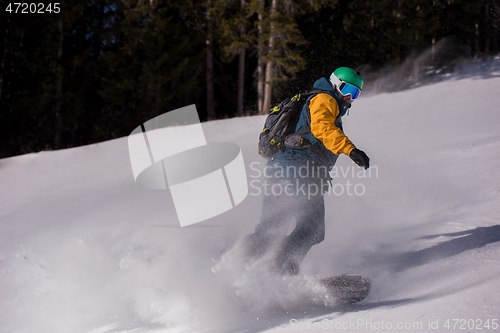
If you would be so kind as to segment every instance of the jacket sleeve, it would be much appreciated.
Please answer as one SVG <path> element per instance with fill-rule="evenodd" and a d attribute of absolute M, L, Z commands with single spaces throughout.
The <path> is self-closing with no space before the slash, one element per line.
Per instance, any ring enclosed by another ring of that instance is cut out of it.
<path fill-rule="evenodd" d="M 337 103 L 333 97 L 327 94 L 322 94 L 317 95 L 311 99 L 309 104 L 311 124 L 311 132 L 318 140 L 322 141 L 325 147 L 337 155 L 341 153 L 348 155 L 356 147 L 349 139 L 343 132 L 342 130 L 334 125 L 335 120 L 339 114 L 339 108 Z"/>

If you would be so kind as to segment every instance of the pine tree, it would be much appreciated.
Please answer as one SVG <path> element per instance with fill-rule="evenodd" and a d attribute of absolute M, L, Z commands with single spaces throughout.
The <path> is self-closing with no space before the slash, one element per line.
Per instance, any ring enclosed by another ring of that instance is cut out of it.
<path fill-rule="evenodd" d="M 213 55 L 213 15 L 213 8 L 212 1 L 208 0 L 207 2 L 206 23 L 207 27 L 206 48 L 206 53 L 207 63 L 206 68 L 207 76 L 206 74 L 207 96 L 207 119 L 210 120 L 215 119 L 215 102 L 214 83 L 213 72 L 214 74 Z"/>
<path fill-rule="evenodd" d="M 244 112 L 244 98 L 245 76 L 245 57 L 247 45 L 241 45 L 239 51 L 239 59 L 238 82 L 238 97 L 237 116 L 243 116 Z M 246 37 L 246 0 L 240 0 L 240 10 L 242 18 L 240 25 L 240 37 L 243 41 Z"/>
<path fill-rule="evenodd" d="M 278 0 L 272 0 L 270 12 L 270 26 L 268 47 L 268 51 L 266 59 L 265 58 L 266 63 L 265 82 L 263 106 L 263 112 L 269 112 L 271 103 L 272 86 L 272 82 L 274 75 L 273 71 L 274 69 L 273 62 L 275 44 L 276 34 L 276 18 L 277 14 Z"/>

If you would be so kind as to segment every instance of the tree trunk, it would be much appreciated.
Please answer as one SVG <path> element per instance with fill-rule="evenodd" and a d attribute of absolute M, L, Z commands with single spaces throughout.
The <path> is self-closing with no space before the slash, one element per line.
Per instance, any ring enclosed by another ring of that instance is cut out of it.
<path fill-rule="evenodd" d="M 245 63 L 245 47 L 241 47 L 239 54 L 239 63 L 238 86 L 238 97 L 237 116 L 244 116 L 244 85 Z M 246 33 L 245 28 L 244 22 L 242 22 L 240 28 L 240 38 L 244 38 Z M 241 9 L 243 18 L 245 14 L 245 0 L 241 0 Z"/>
<path fill-rule="evenodd" d="M 480 40 L 479 28 L 479 24 L 477 23 L 475 23 L 475 50 L 474 59 L 478 59 L 480 55 L 480 43 L 479 38 Z"/>
<path fill-rule="evenodd" d="M 213 27 L 211 13 L 210 14 L 211 6 L 211 1 L 209 0 L 207 2 L 207 37 L 206 41 L 207 49 L 206 47 L 207 55 L 207 120 L 215 119 L 215 102 L 214 91 L 213 68 Z"/>
<path fill-rule="evenodd" d="M 263 112 L 267 114 L 270 109 L 272 93 L 273 68 L 273 61 L 271 56 L 274 51 L 275 35 L 275 29 L 274 18 L 276 11 L 277 13 L 278 0 L 272 0 L 271 11 L 270 13 L 271 17 L 270 33 L 269 44 L 269 53 L 270 57 L 268 58 L 266 67 L 265 86 L 265 90 L 263 106 Z"/>
<path fill-rule="evenodd" d="M 0 104 L 1 106 L 3 87 L 3 81 L 5 65 L 6 60 L 7 48 L 7 43 L 8 27 L 6 27 L 5 30 L 5 34 L 3 44 L 3 49 L 1 61 L 0 66 Z M 9 20 L 7 20 L 7 25 L 9 22 Z"/>
<path fill-rule="evenodd" d="M 263 10 L 263 0 L 259 0 L 258 17 L 258 55 L 257 78 L 257 87 L 258 99 L 257 104 L 258 114 L 264 114 L 263 110 L 264 88 L 264 65 L 263 60 L 264 54 L 262 38 L 263 34 L 263 26 L 262 28 L 263 20 L 262 12 Z"/>
<path fill-rule="evenodd" d="M 56 150 L 61 148 L 61 139 L 62 121 L 61 116 L 62 100 L 62 92 L 63 74 L 61 62 L 62 57 L 63 53 L 63 25 L 60 20 L 58 24 L 58 29 L 60 36 L 60 40 L 58 49 L 57 60 L 57 80 L 55 114 L 55 136 L 54 149 Z"/>

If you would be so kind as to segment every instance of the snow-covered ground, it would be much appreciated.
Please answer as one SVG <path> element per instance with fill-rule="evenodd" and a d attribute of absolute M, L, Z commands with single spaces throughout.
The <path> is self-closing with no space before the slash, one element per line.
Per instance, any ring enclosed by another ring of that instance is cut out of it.
<path fill-rule="evenodd" d="M 338 163 L 337 194 L 326 196 L 327 231 L 326 240 L 311 250 L 302 265 L 303 277 L 280 280 L 259 272 L 224 271 L 216 275 L 211 270 L 215 260 L 240 237 L 251 232 L 259 220 L 262 199 L 252 187 L 244 202 L 228 212 L 196 225 L 180 228 L 170 192 L 141 189 L 134 182 L 125 138 L 73 149 L 0 159 L 0 332 L 96 333 L 117 332 L 303 332 L 346 331 L 358 332 L 500 331 L 500 72 L 497 65 L 485 70 L 450 77 L 438 83 L 396 93 L 388 93 L 359 98 L 344 121 L 345 132 L 357 146 L 371 157 L 372 173 L 362 175 L 349 158 L 342 156 Z M 303 301 L 313 294 L 306 286 L 311 276 L 324 277 L 347 272 L 361 273 L 373 279 L 372 293 L 359 304 L 326 308 L 319 301 Z M 264 117 L 248 117 L 203 123 L 207 141 L 236 142 L 242 149 L 250 181 L 266 163 L 256 152 L 257 139 Z"/>

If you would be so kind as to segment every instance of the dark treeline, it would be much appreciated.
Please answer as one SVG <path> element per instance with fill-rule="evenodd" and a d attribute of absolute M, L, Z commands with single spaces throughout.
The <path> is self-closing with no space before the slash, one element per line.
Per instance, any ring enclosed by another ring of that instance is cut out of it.
<path fill-rule="evenodd" d="M 53 3 L 42 0 L 37 3 L 37 12 L 44 5 L 45 13 L 28 13 L 36 7 L 22 6 L 3 0 L 0 4 L 0 157 L 44 150 L 67 148 L 125 136 L 141 123 L 165 112 L 195 103 L 202 120 L 266 113 L 272 103 L 298 91 L 308 90 L 316 78 L 328 75 L 338 66 L 376 69 L 400 63 L 408 56 L 433 47 L 445 39 L 453 41 L 455 54 L 466 58 L 483 57 L 500 52 L 500 0 L 215 0 L 64 0 L 59 4 L 60 12 L 55 14 Z"/>

